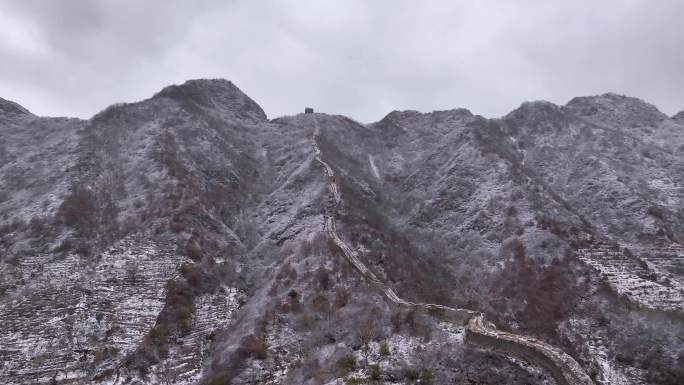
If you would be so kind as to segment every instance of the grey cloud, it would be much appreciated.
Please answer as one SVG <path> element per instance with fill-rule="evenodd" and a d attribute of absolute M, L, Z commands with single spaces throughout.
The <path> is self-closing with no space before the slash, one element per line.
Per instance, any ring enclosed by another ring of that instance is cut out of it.
<path fill-rule="evenodd" d="M 10 31 L 0 38 L 0 96 L 15 100 L 38 114 L 88 117 L 112 103 L 144 99 L 166 85 L 200 77 L 223 77 L 231 80 L 262 105 L 269 117 L 298 113 L 307 104 L 325 112 L 346 114 L 363 122 L 377 120 L 393 109 L 416 109 L 425 111 L 462 107 L 487 116 L 502 116 L 525 100 L 545 99 L 560 104 L 575 96 L 612 91 L 646 99 L 670 115 L 684 108 L 684 37 L 684 23 L 680 23 L 684 3 L 677 1 L 559 1 L 523 0 L 506 2 L 482 1 L 314 1 L 104 1 L 0 1 L 0 19 Z"/>

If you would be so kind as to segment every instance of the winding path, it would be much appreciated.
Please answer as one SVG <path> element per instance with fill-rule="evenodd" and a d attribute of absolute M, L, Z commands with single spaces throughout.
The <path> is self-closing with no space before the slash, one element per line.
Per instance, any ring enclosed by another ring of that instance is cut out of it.
<path fill-rule="evenodd" d="M 334 199 L 334 206 L 325 213 L 325 228 L 328 236 L 342 251 L 345 257 L 363 277 L 383 293 L 389 301 L 399 306 L 418 309 L 438 311 L 452 321 L 465 326 L 466 335 L 465 339 L 466 343 L 476 346 L 495 350 L 503 353 L 517 356 L 535 365 L 542 366 L 550 371 L 559 385 L 594 385 L 594 383 L 573 358 L 561 350 L 534 338 L 515 334 L 498 330 L 492 323 L 486 321 L 483 313 L 467 309 L 453 308 L 442 305 L 410 302 L 398 296 L 394 290 L 383 283 L 359 258 L 358 252 L 341 238 L 336 231 L 335 214 L 337 208 L 341 202 L 341 196 L 332 167 L 323 160 L 316 140 L 319 130 L 318 124 L 314 117 L 316 126 L 313 138 L 313 148 L 315 156 L 315 160 L 323 166 L 328 180 L 328 185 Z"/>

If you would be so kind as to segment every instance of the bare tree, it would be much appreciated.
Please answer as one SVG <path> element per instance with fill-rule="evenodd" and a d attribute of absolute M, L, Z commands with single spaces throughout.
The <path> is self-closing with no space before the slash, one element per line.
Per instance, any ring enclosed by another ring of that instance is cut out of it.
<path fill-rule="evenodd" d="M 364 366 L 368 366 L 368 357 L 370 353 L 370 343 L 378 334 L 378 329 L 376 321 L 377 317 L 372 311 L 359 325 L 357 334 L 360 341 L 362 345 L 362 351 L 364 358 Z"/>

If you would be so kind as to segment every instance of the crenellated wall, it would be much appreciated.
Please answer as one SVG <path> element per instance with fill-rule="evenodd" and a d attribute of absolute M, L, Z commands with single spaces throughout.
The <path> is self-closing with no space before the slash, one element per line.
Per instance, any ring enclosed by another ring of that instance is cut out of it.
<path fill-rule="evenodd" d="M 564 385 L 589 385 L 594 383 L 574 359 L 563 351 L 537 339 L 497 330 L 493 324 L 485 322 L 484 315 L 480 314 L 469 319 L 466 329 L 466 342 L 472 345 L 490 349 L 516 356 L 536 365 L 546 368 L 553 376 L 558 383 Z"/>

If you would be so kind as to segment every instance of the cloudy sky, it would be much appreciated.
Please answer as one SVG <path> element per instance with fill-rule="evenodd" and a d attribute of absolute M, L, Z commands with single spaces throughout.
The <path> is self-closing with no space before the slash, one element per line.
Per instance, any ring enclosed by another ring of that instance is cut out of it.
<path fill-rule="evenodd" d="M 269 117 L 298 113 L 308 104 L 323 112 L 344 114 L 363 122 L 376 121 L 393 109 L 437 110 L 464 107 L 490 118 L 503 115 L 526 100 L 548 100 L 562 105 L 574 96 L 615 92 L 643 98 L 670 115 L 684 108 L 684 0 L 651 0 L 555 1 L 543 0 L 493 1 L 307 0 L 278 1 L 68 0 L 52 1 L 0 0 L 0 97 L 14 100 L 40 115 L 89 117 L 112 103 L 145 99 L 165 86 L 192 78 L 219 77 L 231 80 L 265 109 Z"/>

